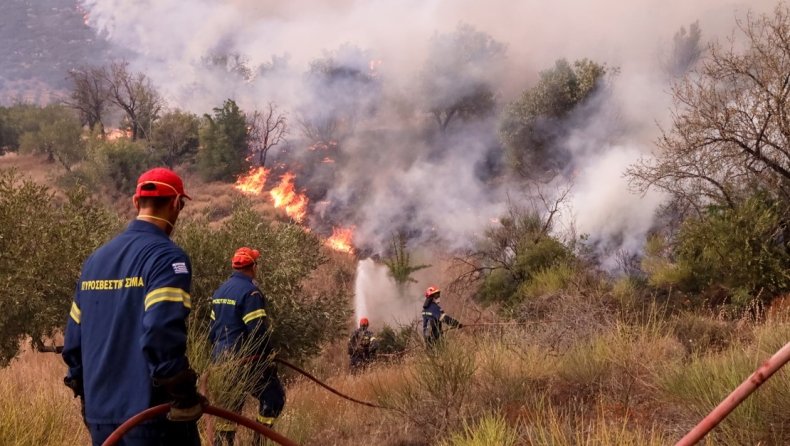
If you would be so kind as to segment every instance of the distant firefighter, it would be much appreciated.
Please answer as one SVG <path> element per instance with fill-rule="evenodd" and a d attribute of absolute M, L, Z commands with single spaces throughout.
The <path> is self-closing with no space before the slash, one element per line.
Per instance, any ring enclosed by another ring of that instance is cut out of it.
<path fill-rule="evenodd" d="M 423 319 L 423 335 L 427 346 L 430 347 L 436 344 L 443 335 L 443 323 L 461 329 L 463 325 L 458 321 L 445 314 L 443 309 L 439 305 L 441 298 L 439 289 L 431 285 L 426 292 L 426 299 L 424 303 L 422 315 Z"/>
<path fill-rule="evenodd" d="M 348 352 L 350 359 L 350 365 L 351 373 L 356 374 L 367 368 L 369 364 L 375 360 L 376 354 L 378 347 L 378 341 L 372 332 L 368 330 L 369 322 L 367 318 L 361 318 L 359 328 L 352 333 L 348 343 Z"/>

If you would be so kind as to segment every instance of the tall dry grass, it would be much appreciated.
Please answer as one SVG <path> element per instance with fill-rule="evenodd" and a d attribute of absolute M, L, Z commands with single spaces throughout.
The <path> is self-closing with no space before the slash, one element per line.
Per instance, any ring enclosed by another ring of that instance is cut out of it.
<path fill-rule="evenodd" d="M 90 443 L 89 435 L 80 415 L 79 399 L 73 399 L 73 392 L 62 383 L 67 369 L 59 355 L 39 353 L 27 351 L 22 354 L 8 367 L 0 370 L 0 444 L 11 446 L 58 446 Z"/>
<path fill-rule="evenodd" d="M 283 371 L 287 394 L 286 408 L 274 428 L 302 445 L 347 445 L 351 444 L 473 446 L 488 444 L 523 445 L 616 445 L 649 446 L 674 443 L 790 338 L 790 323 L 785 316 L 758 322 L 747 318 L 727 324 L 708 315 L 670 315 L 655 305 L 625 315 L 620 308 L 609 308 L 615 322 L 597 325 L 593 331 L 582 327 L 564 343 L 551 342 L 549 332 L 565 333 L 568 320 L 550 315 L 541 324 L 448 331 L 445 345 L 428 353 L 418 346 L 396 363 L 376 363 L 371 370 L 355 377 L 349 374 L 342 342 L 330 346 L 309 369 L 341 392 L 390 408 L 374 409 L 343 400 L 299 376 Z M 76 402 L 61 381 L 66 368 L 56 355 L 27 352 L 8 369 L 0 370 L 1 408 L 0 444 L 16 445 L 85 443 L 87 439 Z M 709 435 L 706 445 L 780 445 L 790 443 L 788 374 L 781 371 Z M 222 406 L 222 392 L 235 392 L 229 382 L 241 379 L 232 371 L 211 385 L 211 401 Z M 204 353 L 202 360 L 193 352 L 195 366 L 202 371 L 212 367 L 205 356 L 205 345 L 193 344 Z M 258 404 L 249 397 L 243 413 L 254 418 Z M 239 433 L 240 444 L 249 444 L 253 435 L 242 428 Z M 704 349 L 699 342 L 689 349 L 688 338 L 710 342 Z M 588 296 L 575 296 L 586 301 L 587 309 L 596 302 Z M 569 302 L 557 303 L 558 308 L 573 308 Z M 622 295 L 615 298 L 633 304 L 634 300 Z"/>

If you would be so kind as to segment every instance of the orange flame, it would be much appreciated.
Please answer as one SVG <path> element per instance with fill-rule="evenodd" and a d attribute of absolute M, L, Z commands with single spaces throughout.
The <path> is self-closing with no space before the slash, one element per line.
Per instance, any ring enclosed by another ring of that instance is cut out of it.
<path fill-rule="evenodd" d="M 336 162 L 332 159 L 328 157 L 327 157 L 321 162 L 326 163 L 333 163 Z"/>
<path fill-rule="evenodd" d="M 332 228 L 333 234 L 326 240 L 325 244 L 332 249 L 340 252 L 353 253 L 354 251 L 352 244 L 353 233 L 355 229 L 355 225 L 348 228 L 338 227 Z"/>
<path fill-rule="evenodd" d="M 327 143 L 322 142 L 324 141 L 319 141 L 307 148 L 310 150 L 323 149 L 336 148 L 338 144 L 339 143 L 335 141 L 331 141 Z"/>
<path fill-rule="evenodd" d="M 301 223 L 306 215 L 308 200 L 306 196 L 295 191 L 295 188 L 293 183 L 294 175 L 287 171 L 281 178 L 280 184 L 270 191 L 272 197 L 276 208 L 284 208 L 288 216 Z"/>
<path fill-rule="evenodd" d="M 83 22 L 85 25 L 89 25 L 89 15 L 87 11 L 79 6 L 76 7 L 77 12 L 81 13 L 83 17 Z"/>
<path fill-rule="evenodd" d="M 105 139 L 108 141 L 113 141 L 117 140 L 121 138 L 131 138 L 132 136 L 131 131 L 127 129 L 116 129 L 118 128 L 109 130 L 105 134 Z"/>
<path fill-rule="evenodd" d="M 234 187 L 243 193 L 253 195 L 260 195 L 266 182 L 269 171 L 263 167 L 259 167 L 256 169 L 252 169 L 247 176 L 239 176 Z"/>

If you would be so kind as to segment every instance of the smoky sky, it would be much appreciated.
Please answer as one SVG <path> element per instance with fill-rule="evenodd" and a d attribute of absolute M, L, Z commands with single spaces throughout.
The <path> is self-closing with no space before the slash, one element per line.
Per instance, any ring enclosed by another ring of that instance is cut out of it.
<path fill-rule="evenodd" d="M 274 101 L 294 121 L 298 113 L 319 121 L 322 116 L 343 115 L 342 143 L 321 156 L 308 153 L 309 141 L 300 141 L 296 129 L 284 160 L 305 165 L 309 159 L 331 158 L 335 163 L 320 163 L 303 168 L 296 184 L 309 190 L 311 177 L 322 184 L 320 213 L 334 213 L 333 222 L 357 225 L 356 243 L 375 251 L 383 249 L 393 230 L 406 229 L 419 241 L 432 240 L 449 249 L 463 247 L 506 208 L 506 195 L 517 195 L 521 185 L 502 175 L 501 149 L 496 132 L 496 118 L 503 105 L 537 82 L 539 71 L 551 68 L 555 60 L 588 58 L 618 71 L 604 97 L 592 99 L 606 104 L 577 111 L 572 129 L 560 143 L 572 157 L 572 171 L 561 181 L 573 181 L 571 212 L 578 230 L 605 244 L 609 241 L 631 251 L 639 249 L 662 197 L 655 192 L 639 198 L 628 191 L 621 173 L 640 156 L 651 153 L 659 124 L 669 118 L 669 81 L 659 66 L 676 30 L 699 20 L 704 42 L 725 39 L 747 11 L 770 12 L 774 1 L 724 2 L 717 0 L 571 0 L 550 2 L 543 0 L 294 0 L 290 1 L 230 0 L 84 0 L 92 25 L 112 42 L 136 52 L 133 67 L 149 74 L 174 106 L 202 114 L 232 97 L 246 110 Z M 498 101 L 491 114 L 473 122 L 453 121 L 445 133 L 437 131 L 435 119 L 426 109 L 418 77 L 431 54 L 431 38 L 453 32 L 460 23 L 468 24 L 506 46 L 504 57 L 481 70 L 479 66 L 467 73 L 492 85 Z M 252 72 L 244 81 L 229 81 L 226 73 L 207 70 L 201 60 L 211 53 L 243 53 Z M 310 77 L 311 61 L 332 56 L 339 66 L 348 68 L 344 82 L 316 86 Z"/>

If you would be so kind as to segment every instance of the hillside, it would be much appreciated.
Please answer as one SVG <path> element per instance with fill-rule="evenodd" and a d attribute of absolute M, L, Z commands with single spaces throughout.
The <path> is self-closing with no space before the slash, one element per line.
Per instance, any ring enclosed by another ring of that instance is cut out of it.
<path fill-rule="evenodd" d="M 57 90 L 66 89 L 65 74 L 68 70 L 83 64 L 107 60 L 112 54 L 111 45 L 92 30 L 86 23 L 85 13 L 80 9 L 78 0 L 3 0 L 0 18 L 0 99 L 0 104 L 6 104 L 20 99 L 27 102 L 46 103 L 52 101 Z"/>

